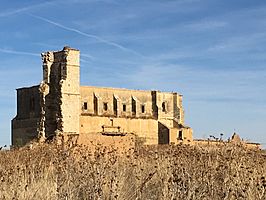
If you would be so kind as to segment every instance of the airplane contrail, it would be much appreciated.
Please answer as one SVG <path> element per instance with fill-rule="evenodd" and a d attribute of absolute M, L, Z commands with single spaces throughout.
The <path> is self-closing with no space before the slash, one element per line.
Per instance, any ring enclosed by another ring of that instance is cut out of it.
<path fill-rule="evenodd" d="M 24 52 L 13 50 L 4 49 L 0 48 L 0 52 L 5 53 L 12 54 L 23 55 L 36 56 L 40 57 L 40 54 L 27 52 Z"/>
<path fill-rule="evenodd" d="M 116 3 L 116 1 L 114 0 L 82 0 L 52 0 L 50 1 L 45 1 L 38 4 L 31 5 L 19 8 L 17 8 L 13 10 L 8 10 L 1 13 L 0 12 L 0 17 L 5 17 L 16 14 L 33 9 L 39 7 L 51 4 L 58 3 L 73 3 L 86 2 L 91 2 L 96 1 L 94 2 L 101 1 L 109 3 Z"/>
<path fill-rule="evenodd" d="M 57 1 L 47 1 L 49 2 L 44 2 L 37 4 L 32 5 L 23 7 L 22 8 L 18 8 L 13 10 L 11 10 L 4 12 L 0 13 L 0 17 L 5 17 L 16 14 L 32 9 L 38 7 L 49 4 L 56 2 Z"/>
<path fill-rule="evenodd" d="M 77 33 L 78 34 L 86 37 L 95 39 L 101 42 L 120 49 L 124 51 L 130 52 L 134 54 L 139 56 L 144 57 L 144 56 L 137 52 L 131 49 L 125 47 L 121 45 L 114 42 L 109 41 L 100 37 L 96 35 L 90 34 L 88 34 L 77 29 L 69 27 L 66 26 L 51 20 L 43 17 L 32 14 L 26 14 L 51 24 L 65 30 Z"/>

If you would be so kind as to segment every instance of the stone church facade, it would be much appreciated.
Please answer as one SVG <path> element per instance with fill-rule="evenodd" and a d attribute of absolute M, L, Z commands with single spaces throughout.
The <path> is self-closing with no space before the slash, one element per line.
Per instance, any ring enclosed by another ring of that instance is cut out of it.
<path fill-rule="evenodd" d="M 149 91 L 122 89 L 87 86 L 80 86 L 80 51 L 69 47 L 65 47 L 60 51 L 42 53 L 43 67 L 43 79 L 41 83 L 35 86 L 17 89 L 17 115 L 12 121 L 12 145 L 17 146 L 21 146 L 35 139 L 50 139 L 60 135 L 71 137 L 76 137 L 81 144 L 85 144 L 96 138 L 100 141 L 117 140 L 125 140 L 129 135 L 140 138 L 146 144 L 172 144 L 184 143 L 193 141 L 191 128 L 185 125 L 184 120 L 184 110 L 182 104 L 182 95 L 174 92 Z"/>

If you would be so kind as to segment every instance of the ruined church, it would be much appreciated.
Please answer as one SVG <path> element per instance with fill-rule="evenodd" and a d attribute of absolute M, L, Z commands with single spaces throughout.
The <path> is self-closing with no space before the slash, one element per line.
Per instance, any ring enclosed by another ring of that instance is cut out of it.
<path fill-rule="evenodd" d="M 47 52 L 42 54 L 43 68 L 43 79 L 39 85 L 17 89 L 17 115 L 12 121 L 12 145 L 17 146 L 21 146 L 35 139 L 50 139 L 59 135 L 78 138 L 79 143 L 85 144 L 92 140 L 96 139 L 106 141 L 127 138 L 128 135 L 140 138 L 144 144 L 176 144 L 182 142 L 188 142 L 192 141 L 192 129 L 184 124 L 184 110 L 182 104 L 182 95 L 175 92 L 147 91 L 87 86 L 80 86 L 80 51 L 69 47 L 64 47 L 62 51 Z"/>

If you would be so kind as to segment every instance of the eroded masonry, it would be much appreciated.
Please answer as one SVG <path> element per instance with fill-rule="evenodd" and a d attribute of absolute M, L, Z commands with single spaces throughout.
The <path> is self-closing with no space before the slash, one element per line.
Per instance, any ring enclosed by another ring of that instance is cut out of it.
<path fill-rule="evenodd" d="M 184 124 L 184 112 L 182 104 L 182 95 L 174 92 L 172 93 L 156 91 L 147 91 L 97 87 L 87 86 L 80 86 L 80 51 L 69 47 L 64 47 L 63 51 L 47 52 L 42 54 L 43 66 L 43 79 L 40 85 L 24 88 L 17 89 L 17 115 L 12 121 L 12 144 L 16 146 L 23 145 L 35 139 L 51 139 L 57 136 L 75 137 L 79 142 L 85 144 L 95 139 L 100 141 L 117 140 L 125 141 L 128 135 L 134 136 L 139 138 L 146 144 L 166 144 L 192 141 L 192 129 Z"/>

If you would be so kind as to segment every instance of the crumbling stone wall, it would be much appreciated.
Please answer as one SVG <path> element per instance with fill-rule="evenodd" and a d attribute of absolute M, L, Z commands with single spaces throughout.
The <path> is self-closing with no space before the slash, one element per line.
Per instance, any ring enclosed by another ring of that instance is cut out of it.
<path fill-rule="evenodd" d="M 46 132 L 45 128 L 46 118 L 46 97 L 49 92 L 49 86 L 43 81 L 42 81 L 39 87 L 40 99 L 40 115 L 38 127 L 38 139 L 41 140 L 45 140 L 46 136 L 45 132 Z"/>
<path fill-rule="evenodd" d="M 46 138 L 50 138 L 55 136 L 59 134 L 79 134 L 79 121 L 80 109 L 79 98 L 80 100 L 79 89 L 80 85 L 79 78 L 79 51 L 68 47 L 64 47 L 63 51 L 53 52 L 49 52 L 42 54 L 43 62 L 43 80 L 42 85 L 45 89 L 41 91 L 43 98 L 42 107 L 43 115 L 40 121 L 40 128 L 45 130 L 45 134 Z"/>
<path fill-rule="evenodd" d="M 42 53 L 43 65 L 43 80 L 42 84 L 43 88 L 46 88 L 42 94 L 43 98 L 43 102 L 41 106 L 41 110 L 43 111 L 43 115 L 41 119 L 40 120 L 42 121 L 44 118 L 44 127 L 41 128 L 45 130 L 45 138 L 49 138 L 53 136 L 58 132 L 62 132 L 62 117 L 60 105 L 61 105 L 61 86 L 60 84 L 61 76 L 59 72 L 60 63 L 54 61 L 54 53 L 52 52 L 48 52 L 43 54 Z M 41 126 L 43 126 L 43 122 L 39 122 Z"/>

